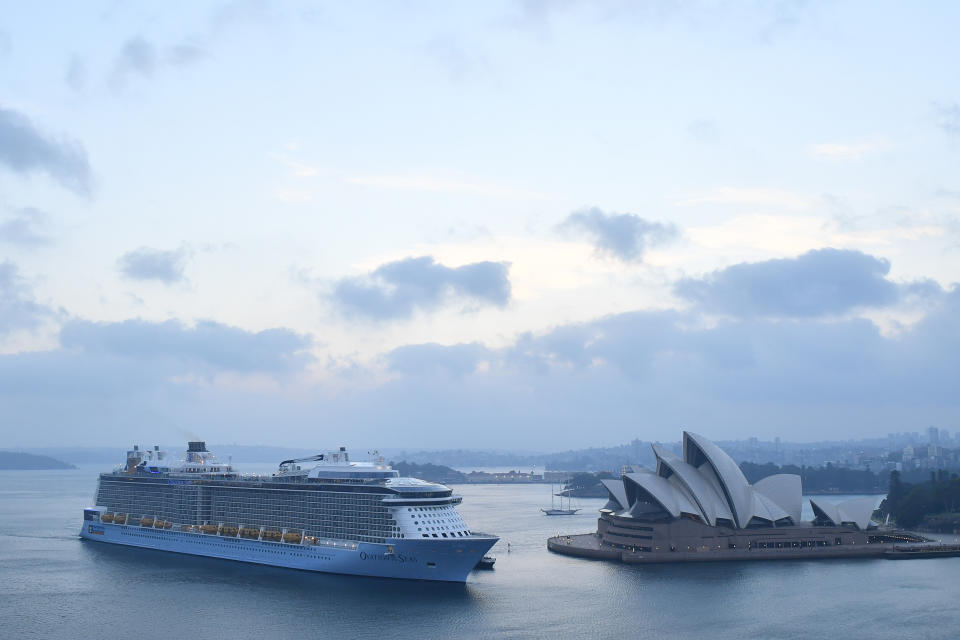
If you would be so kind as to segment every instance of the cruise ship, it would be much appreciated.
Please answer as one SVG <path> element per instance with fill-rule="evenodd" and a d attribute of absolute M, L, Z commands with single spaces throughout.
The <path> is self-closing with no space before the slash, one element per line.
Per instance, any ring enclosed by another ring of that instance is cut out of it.
<path fill-rule="evenodd" d="M 378 456 L 372 461 L 352 461 L 346 449 L 281 462 L 277 471 L 271 475 L 242 474 L 207 450 L 204 441 L 189 442 L 184 458 L 173 464 L 159 447 L 144 450 L 135 445 L 128 453 L 125 464 L 100 476 L 94 506 L 84 509 L 81 537 L 87 540 L 312 571 L 394 578 L 462 582 L 499 538 L 470 530 L 455 509 L 462 499 L 445 486 L 413 478 L 402 478 Z"/>

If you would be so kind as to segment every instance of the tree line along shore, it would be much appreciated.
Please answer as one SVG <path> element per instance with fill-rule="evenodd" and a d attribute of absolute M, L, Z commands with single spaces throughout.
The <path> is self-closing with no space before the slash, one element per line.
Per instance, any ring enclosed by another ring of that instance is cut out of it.
<path fill-rule="evenodd" d="M 0 451 L 0 470 L 43 470 L 76 469 L 74 465 L 64 462 L 48 456 L 18 452 Z"/>

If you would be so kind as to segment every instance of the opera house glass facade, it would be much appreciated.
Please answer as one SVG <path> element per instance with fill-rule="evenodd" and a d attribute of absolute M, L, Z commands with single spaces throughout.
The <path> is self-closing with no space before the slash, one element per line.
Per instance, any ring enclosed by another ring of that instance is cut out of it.
<path fill-rule="evenodd" d="M 843 557 L 884 554 L 893 538 L 878 530 L 870 520 L 878 499 L 873 497 L 857 498 L 836 504 L 822 500 L 810 500 L 815 517 L 812 522 L 801 522 L 802 489 L 800 475 L 775 474 L 750 485 L 734 460 L 709 439 L 684 431 L 682 457 L 658 445 L 652 445 L 657 461 L 656 469 L 625 469 L 620 479 L 603 480 L 610 498 L 601 510 L 596 533 L 553 537 L 547 544 L 551 550 L 572 555 L 636 562 L 696 561 L 796 557 Z"/>

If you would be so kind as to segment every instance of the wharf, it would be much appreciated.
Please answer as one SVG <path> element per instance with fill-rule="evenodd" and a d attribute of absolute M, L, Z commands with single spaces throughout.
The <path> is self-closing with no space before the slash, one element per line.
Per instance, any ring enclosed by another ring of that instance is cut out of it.
<path fill-rule="evenodd" d="M 955 544 L 947 545 L 938 545 L 895 546 L 884 556 L 889 559 L 896 560 L 928 558 L 960 557 L 960 545 Z"/>
<path fill-rule="evenodd" d="M 602 560 L 610 560 L 631 564 L 646 564 L 724 561 L 745 561 L 803 559 L 865 558 L 910 559 L 960 557 L 960 545 L 933 545 L 922 543 L 911 545 L 884 543 L 791 549 L 742 549 L 736 550 L 709 548 L 692 551 L 658 552 L 637 552 L 604 544 L 596 533 L 554 536 L 548 539 L 547 546 L 550 551 L 566 555 Z"/>

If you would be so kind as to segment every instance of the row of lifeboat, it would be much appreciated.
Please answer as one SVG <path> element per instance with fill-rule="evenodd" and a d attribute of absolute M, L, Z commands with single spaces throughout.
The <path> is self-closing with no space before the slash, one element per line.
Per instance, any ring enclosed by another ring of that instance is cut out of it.
<path fill-rule="evenodd" d="M 208 522 L 200 526 L 180 525 L 179 530 L 190 532 L 198 532 L 209 535 L 217 535 L 225 537 L 241 537 L 247 539 L 258 539 L 266 541 L 283 542 L 295 544 L 300 544 L 304 539 L 303 533 L 298 531 L 284 531 L 246 527 L 238 527 L 227 524 L 212 524 Z M 139 521 L 140 526 L 161 529 L 171 529 L 175 526 L 172 522 L 147 516 L 142 516 Z M 127 520 L 127 514 L 101 513 L 100 520 L 105 523 L 126 524 Z M 308 542 L 313 540 L 307 537 Z"/>
<path fill-rule="evenodd" d="M 300 544 L 304 538 L 302 532 L 296 531 L 285 531 L 255 528 L 253 527 L 237 527 L 230 525 L 215 525 L 207 523 L 200 527 L 200 532 L 211 535 L 218 535 L 228 537 L 239 537 L 247 539 L 281 542 Z"/>
<path fill-rule="evenodd" d="M 174 526 L 172 522 L 156 519 L 146 516 L 145 516 L 140 519 L 140 527 L 152 527 L 160 529 L 170 529 Z"/>

